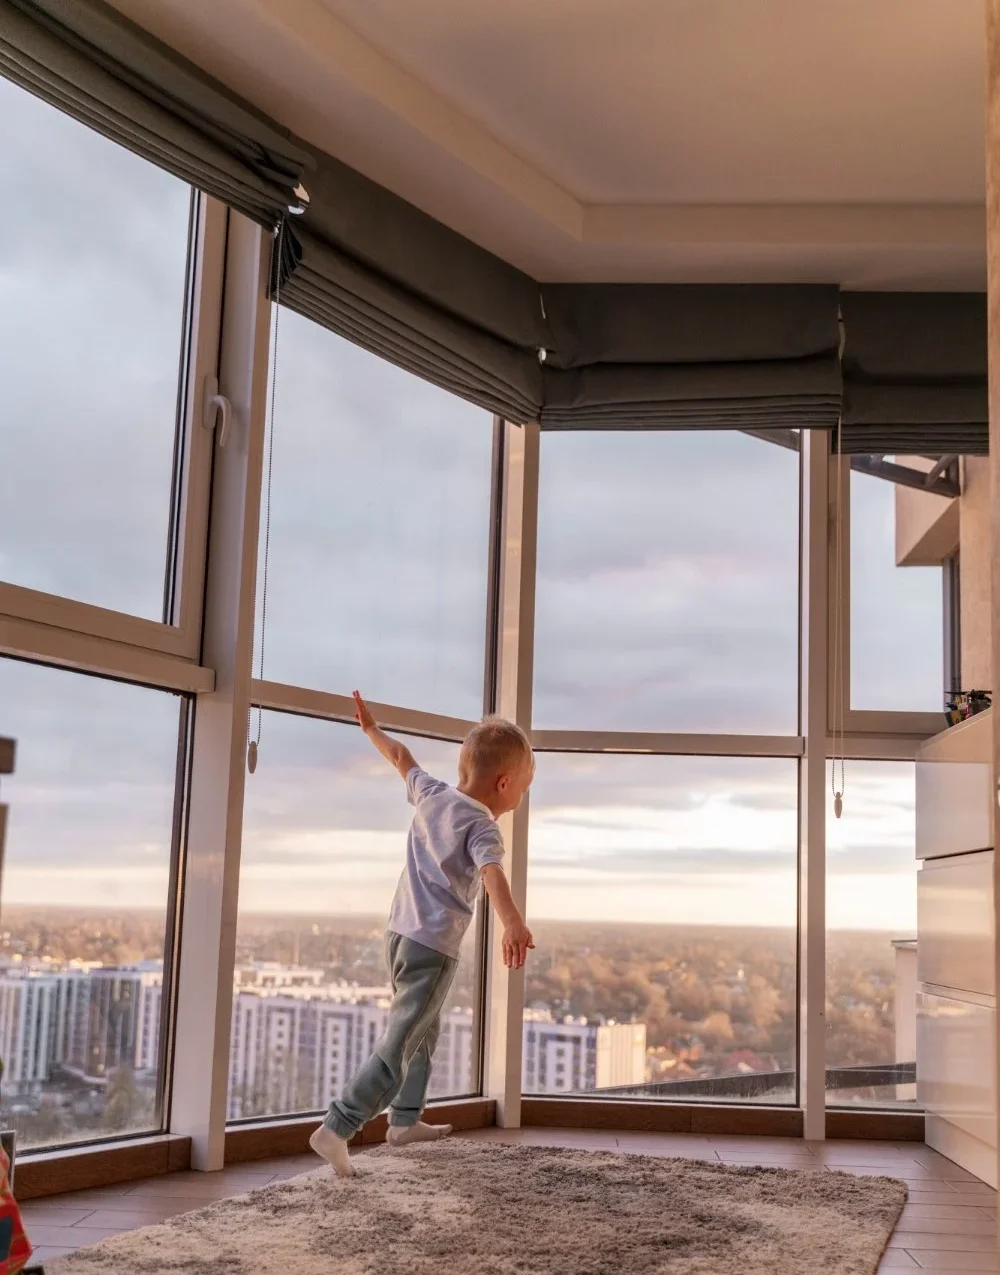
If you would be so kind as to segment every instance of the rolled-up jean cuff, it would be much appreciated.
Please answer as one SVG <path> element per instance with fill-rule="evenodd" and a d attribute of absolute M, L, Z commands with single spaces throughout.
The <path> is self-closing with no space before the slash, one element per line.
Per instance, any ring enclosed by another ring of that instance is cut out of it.
<path fill-rule="evenodd" d="M 338 1112 L 331 1111 L 327 1115 L 324 1121 L 324 1126 L 337 1136 L 346 1141 L 350 1141 L 358 1131 L 345 1122 Z"/>

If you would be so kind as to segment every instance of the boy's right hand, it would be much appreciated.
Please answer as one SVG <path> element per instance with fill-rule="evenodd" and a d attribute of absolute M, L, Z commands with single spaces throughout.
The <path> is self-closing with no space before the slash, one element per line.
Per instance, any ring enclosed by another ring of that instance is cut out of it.
<path fill-rule="evenodd" d="M 502 948 L 504 963 L 508 969 L 520 969 L 525 963 L 528 950 L 535 947 L 532 934 L 523 921 L 519 920 L 506 927 L 502 937 Z"/>
<path fill-rule="evenodd" d="M 361 728 L 366 734 L 377 725 L 370 710 L 358 691 L 354 690 L 353 696 L 357 710 L 356 717 Z"/>

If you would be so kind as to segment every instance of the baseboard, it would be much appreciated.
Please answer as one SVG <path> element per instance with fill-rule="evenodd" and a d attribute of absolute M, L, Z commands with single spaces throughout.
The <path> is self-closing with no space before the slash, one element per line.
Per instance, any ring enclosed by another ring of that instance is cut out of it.
<path fill-rule="evenodd" d="M 803 1134 L 803 1112 L 798 1108 L 770 1107 L 755 1103 L 740 1105 L 661 1103 L 538 1097 L 523 1097 L 521 1117 L 523 1126 L 696 1134 L 714 1136 L 738 1135 L 801 1138 Z M 924 1137 L 923 1113 L 831 1110 L 826 1115 L 826 1137 L 832 1139 L 922 1141 Z"/>
<path fill-rule="evenodd" d="M 998 1180 L 996 1148 L 991 1146 L 948 1121 L 934 1114 L 927 1114 L 926 1144 L 996 1189 Z"/>
<path fill-rule="evenodd" d="M 875 1141 L 882 1140 L 923 1142 L 925 1137 L 925 1118 L 922 1112 L 898 1111 L 828 1110 L 826 1117 L 826 1137 L 831 1140 L 847 1139 L 852 1140 Z"/>
<path fill-rule="evenodd" d="M 17 1155 L 14 1192 L 18 1200 L 24 1201 L 62 1193 L 111 1185 L 190 1168 L 191 1142 L 189 1137 L 166 1134 L 89 1147 L 78 1147 L 35 1154 L 28 1152 Z"/>
<path fill-rule="evenodd" d="M 803 1118 L 801 1110 L 781 1107 L 766 1107 L 759 1104 L 726 1106 L 702 1104 L 659 1103 L 558 1098 L 523 1097 L 521 1107 L 521 1120 L 524 1127 L 585 1128 L 612 1130 L 714 1135 L 781 1136 L 793 1138 L 802 1136 Z"/>
<path fill-rule="evenodd" d="M 308 1138 L 317 1127 L 318 1116 L 288 1120 L 256 1122 L 231 1127 L 226 1131 L 225 1148 L 225 1164 L 231 1164 L 305 1153 L 309 1151 Z M 457 1130 L 468 1130 L 488 1127 L 495 1123 L 495 1103 L 481 1098 L 473 1098 L 431 1105 L 426 1113 L 429 1123 L 450 1123 Z M 355 1146 L 377 1144 L 385 1140 L 387 1121 L 383 1115 L 367 1124 L 362 1132 L 351 1143 Z"/>
<path fill-rule="evenodd" d="M 540 1097 L 524 1097 L 520 1114 L 524 1127 L 574 1128 L 711 1135 L 802 1137 L 802 1110 L 780 1107 L 636 1102 Z M 14 1193 L 20 1201 L 147 1178 L 190 1168 L 191 1138 L 178 1135 L 159 1135 L 113 1143 L 17 1155 Z M 231 1128 L 226 1132 L 225 1159 L 227 1165 L 307 1152 L 308 1138 L 317 1125 L 317 1116 L 298 1119 L 261 1122 Z M 829 1139 L 924 1141 L 925 1123 L 923 1113 L 832 1110 L 827 1113 L 826 1130 Z M 495 1124 L 496 1104 L 480 1097 L 432 1105 L 428 1114 L 433 1123 L 451 1123 L 458 1131 L 484 1128 Z M 354 1145 L 372 1145 L 385 1140 L 386 1122 L 382 1116 L 368 1124 Z"/>

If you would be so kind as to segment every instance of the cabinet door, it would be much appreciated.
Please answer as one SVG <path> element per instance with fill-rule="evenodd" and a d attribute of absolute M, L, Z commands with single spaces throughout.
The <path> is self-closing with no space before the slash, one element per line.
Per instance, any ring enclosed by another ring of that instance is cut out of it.
<path fill-rule="evenodd" d="M 992 763 L 992 711 L 987 711 L 936 737 L 919 749 L 916 765 L 916 854 L 920 860 L 993 848 Z"/>
<path fill-rule="evenodd" d="M 917 1047 L 917 1101 L 928 1112 L 939 1116 L 990 1146 L 996 1147 L 995 1010 L 985 1004 L 923 993 L 918 998 Z"/>
<path fill-rule="evenodd" d="M 988 996 L 995 996 L 993 851 L 944 860 L 927 861 L 918 875 L 918 979 L 923 983 Z"/>

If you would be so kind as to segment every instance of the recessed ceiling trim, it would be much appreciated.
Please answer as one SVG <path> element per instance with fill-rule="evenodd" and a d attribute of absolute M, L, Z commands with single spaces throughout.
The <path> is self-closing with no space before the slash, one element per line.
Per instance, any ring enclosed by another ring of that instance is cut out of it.
<path fill-rule="evenodd" d="M 845 205 L 841 204 L 779 205 L 591 205 L 584 208 L 584 241 L 596 244 L 742 244 L 858 246 L 908 246 L 981 248 L 985 243 L 985 208 L 981 205 Z"/>
<path fill-rule="evenodd" d="M 583 206 L 574 196 L 496 139 L 492 134 L 372 46 L 315 0 L 213 0 L 211 23 L 247 23 L 247 10 L 253 10 L 255 22 L 265 24 L 272 35 L 272 75 L 280 77 L 283 62 L 289 70 L 281 86 L 297 100 L 292 119 L 287 108 L 274 113 L 277 120 L 319 148 L 329 149 L 330 140 L 322 124 L 302 129 L 303 107 L 312 107 L 311 116 L 321 122 L 325 87 L 332 81 L 344 82 L 416 130 L 461 163 L 515 197 L 549 223 L 577 239 L 583 239 Z M 117 9 L 252 102 L 265 108 L 260 78 L 248 64 L 243 75 L 231 61 L 225 70 L 219 67 L 202 33 L 206 17 L 202 0 L 110 0 Z M 232 26 L 234 45 L 238 38 Z"/>

